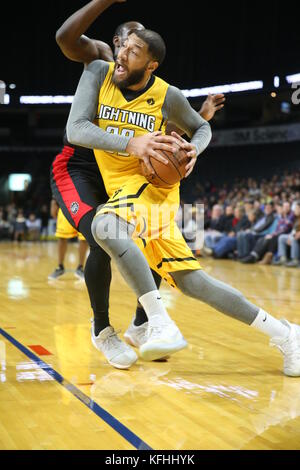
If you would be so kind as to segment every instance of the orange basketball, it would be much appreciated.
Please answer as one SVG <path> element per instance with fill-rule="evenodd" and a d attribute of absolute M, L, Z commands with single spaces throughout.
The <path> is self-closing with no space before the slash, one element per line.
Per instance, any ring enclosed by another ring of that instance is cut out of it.
<path fill-rule="evenodd" d="M 174 153 L 166 151 L 158 150 L 156 151 L 169 160 L 168 166 L 150 156 L 150 163 L 154 171 L 154 174 L 150 174 L 146 166 L 142 160 L 141 165 L 142 173 L 149 182 L 155 186 L 163 188 L 168 188 L 174 185 L 182 180 L 185 176 L 186 172 L 185 168 L 191 158 L 187 156 L 187 152 L 181 149 L 179 149 Z"/>

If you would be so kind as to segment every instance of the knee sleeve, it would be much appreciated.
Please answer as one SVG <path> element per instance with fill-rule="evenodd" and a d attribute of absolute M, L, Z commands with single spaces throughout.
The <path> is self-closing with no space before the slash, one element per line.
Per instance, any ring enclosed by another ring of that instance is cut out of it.
<path fill-rule="evenodd" d="M 132 239 L 134 230 L 134 226 L 128 223 L 124 219 L 118 218 L 115 214 L 110 213 L 101 215 L 95 217 L 92 226 L 92 233 L 97 243 L 108 253 L 112 256 L 125 280 L 135 292 L 138 298 L 149 292 L 156 290 L 156 286 L 148 264 L 143 254 Z"/>
<path fill-rule="evenodd" d="M 108 213 L 106 214 L 101 214 L 95 217 L 94 218 L 92 224 L 92 233 L 94 238 L 97 243 L 105 249 L 111 250 L 112 246 L 114 249 L 117 241 L 119 246 L 122 247 L 122 242 L 127 241 L 131 239 L 134 231 L 134 226 L 126 222 L 125 220 L 118 217 L 112 213 Z"/>

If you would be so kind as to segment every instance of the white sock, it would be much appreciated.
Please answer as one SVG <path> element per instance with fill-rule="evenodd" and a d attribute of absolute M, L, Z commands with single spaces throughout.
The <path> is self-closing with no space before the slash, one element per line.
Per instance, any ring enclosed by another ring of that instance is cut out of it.
<path fill-rule="evenodd" d="M 147 293 L 138 299 L 144 309 L 149 320 L 154 316 L 158 316 L 165 320 L 170 321 L 171 320 L 165 308 L 159 291 L 155 290 Z"/>
<path fill-rule="evenodd" d="M 283 324 L 278 320 L 273 317 L 263 310 L 261 308 L 255 320 L 251 326 L 255 328 L 264 333 L 272 338 L 277 337 L 287 337 L 289 334 L 289 330 L 287 326 Z"/>

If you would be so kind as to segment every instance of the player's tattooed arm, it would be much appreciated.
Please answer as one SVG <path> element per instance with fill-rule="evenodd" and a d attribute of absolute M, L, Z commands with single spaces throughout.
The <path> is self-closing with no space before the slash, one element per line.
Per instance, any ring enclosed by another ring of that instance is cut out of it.
<path fill-rule="evenodd" d="M 208 95 L 201 108 L 198 112 L 201 117 L 207 121 L 212 120 L 216 113 L 218 111 L 224 108 L 224 104 L 226 100 L 225 96 L 222 94 L 215 95 Z M 170 135 L 173 131 L 182 136 L 184 132 L 176 127 L 171 121 L 167 126 L 166 133 Z"/>
<path fill-rule="evenodd" d="M 113 61 L 113 54 L 109 45 L 104 42 L 88 38 L 84 34 L 94 21 L 109 7 L 115 3 L 121 3 L 126 0 L 93 0 L 76 12 L 63 23 L 56 33 L 56 41 L 64 55 L 71 60 L 83 63 L 87 65 L 91 62 L 98 59 L 109 61 Z"/>

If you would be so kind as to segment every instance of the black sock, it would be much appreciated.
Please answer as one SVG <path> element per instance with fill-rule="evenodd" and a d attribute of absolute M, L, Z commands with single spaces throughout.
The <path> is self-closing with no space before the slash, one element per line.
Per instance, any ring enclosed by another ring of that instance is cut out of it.
<path fill-rule="evenodd" d="M 157 287 L 157 289 L 159 289 L 161 284 L 162 279 L 160 275 L 155 271 L 151 269 L 151 270 L 155 283 Z"/>
<path fill-rule="evenodd" d="M 99 313 L 94 313 L 94 330 L 95 336 L 98 336 L 100 332 L 110 326 L 108 314 L 108 312 L 101 312 Z"/>
<path fill-rule="evenodd" d="M 63 264 L 59 264 L 58 268 L 62 270 L 64 270 L 64 265 Z"/>
<path fill-rule="evenodd" d="M 147 322 L 148 322 L 148 318 L 142 306 L 138 305 L 136 311 L 134 323 L 135 326 L 140 326 Z"/>

